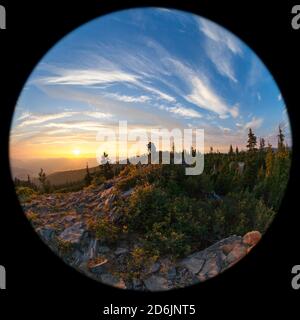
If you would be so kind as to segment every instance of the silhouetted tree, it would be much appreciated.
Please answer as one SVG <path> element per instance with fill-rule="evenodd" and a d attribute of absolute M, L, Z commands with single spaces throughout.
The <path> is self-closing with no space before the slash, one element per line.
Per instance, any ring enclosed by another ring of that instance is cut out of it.
<path fill-rule="evenodd" d="M 279 126 L 279 132 L 277 136 L 278 138 L 278 150 L 279 152 L 284 151 L 285 147 L 284 142 L 285 136 L 282 130 L 281 126 Z"/>
<path fill-rule="evenodd" d="M 47 177 L 46 174 L 42 168 L 41 167 L 39 174 L 38 173 L 38 178 L 41 184 L 42 190 L 42 191 L 47 193 L 48 192 L 50 191 L 50 183 L 51 182 L 47 181 Z"/>
<path fill-rule="evenodd" d="M 259 147 L 260 151 L 264 151 L 265 149 L 265 142 L 264 138 L 260 138 L 260 146 Z"/>
<path fill-rule="evenodd" d="M 87 162 L 86 169 L 86 174 L 84 178 L 85 184 L 87 186 L 89 186 L 90 185 L 92 181 L 92 177 L 89 170 L 88 164 Z"/>
<path fill-rule="evenodd" d="M 246 146 L 249 152 L 252 152 L 257 150 L 256 147 L 257 143 L 257 139 L 254 133 L 253 133 L 251 128 L 249 128 L 247 146 Z"/>
<path fill-rule="evenodd" d="M 233 155 L 234 153 L 232 145 L 230 144 L 229 152 L 228 153 L 229 155 Z"/>

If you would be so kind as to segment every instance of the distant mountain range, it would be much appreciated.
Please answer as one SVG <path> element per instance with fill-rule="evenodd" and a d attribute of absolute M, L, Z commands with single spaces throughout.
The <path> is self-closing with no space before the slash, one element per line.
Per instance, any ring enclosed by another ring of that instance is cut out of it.
<path fill-rule="evenodd" d="M 78 181 L 83 179 L 85 175 L 86 171 L 86 166 L 88 162 L 91 172 L 95 171 L 98 166 L 98 164 L 95 158 L 78 159 L 60 158 L 56 158 L 54 159 L 41 159 L 19 160 L 11 160 L 11 171 L 13 179 L 16 178 L 23 180 L 27 180 L 28 174 L 33 182 L 38 182 L 37 178 L 40 170 L 42 167 L 48 178 L 51 184 L 59 185 L 64 183 Z"/>

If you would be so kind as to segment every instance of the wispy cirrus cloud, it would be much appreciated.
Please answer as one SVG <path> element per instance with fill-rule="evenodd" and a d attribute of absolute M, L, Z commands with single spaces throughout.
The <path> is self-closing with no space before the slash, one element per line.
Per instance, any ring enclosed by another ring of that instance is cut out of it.
<path fill-rule="evenodd" d="M 109 113 L 107 113 L 96 111 L 86 111 L 84 112 L 80 112 L 80 114 L 92 117 L 98 119 L 107 119 L 112 117 L 113 115 Z"/>
<path fill-rule="evenodd" d="M 80 85 L 82 86 L 93 85 L 111 83 L 120 82 L 137 83 L 139 76 L 132 74 L 119 70 L 106 70 L 80 69 L 60 69 L 59 74 L 47 77 L 41 78 L 38 80 L 42 83 L 50 85 Z"/>
<path fill-rule="evenodd" d="M 230 115 L 234 117 L 238 116 L 238 106 L 229 106 L 216 92 L 212 87 L 209 82 L 207 77 L 206 77 L 198 71 L 198 72 L 178 60 L 172 59 L 168 60 L 173 64 L 175 72 L 184 80 L 186 84 L 189 89 L 189 93 L 184 94 L 184 98 L 188 101 L 199 107 L 218 114 L 220 118 L 224 118 Z"/>
<path fill-rule="evenodd" d="M 238 40 L 233 35 L 221 28 L 215 24 L 205 19 L 201 18 L 197 18 L 197 21 L 199 29 L 206 36 L 205 47 L 206 52 L 209 58 L 215 66 L 220 74 L 227 77 L 232 81 L 236 83 L 238 82 L 235 72 L 233 60 L 233 55 L 241 55 L 242 51 L 241 46 Z"/>
<path fill-rule="evenodd" d="M 110 113 L 106 113 L 97 111 L 68 111 L 70 112 L 51 113 L 45 114 L 33 113 L 29 113 L 27 112 L 22 114 L 17 120 L 18 121 L 22 121 L 15 127 L 18 128 L 25 128 L 30 126 L 34 126 L 45 125 L 45 123 L 55 120 L 61 120 L 65 118 L 70 118 L 76 116 L 87 116 L 92 117 L 98 119 L 105 119 L 113 117 Z"/>
<path fill-rule="evenodd" d="M 187 108 L 178 103 L 177 105 L 173 107 L 162 105 L 159 106 L 160 109 L 163 110 L 173 113 L 173 114 L 181 116 L 187 118 L 202 118 L 202 114 L 195 110 L 190 108 Z"/>
<path fill-rule="evenodd" d="M 49 121 L 54 120 L 65 118 L 73 116 L 77 113 L 75 112 L 67 112 L 48 114 L 35 114 L 26 112 L 21 115 L 17 120 L 22 122 L 18 124 L 18 127 L 23 127 L 33 125 L 41 124 Z"/>
<path fill-rule="evenodd" d="M 68 122 L 64 122 L 62 123 L 54 122 L 48 123 L 44 125 L 47 128 L 55 128 L 68 129 L 72 129 L 88 131 L 95 131 L 95 132 L 101 128 L 105 127 L 104 125 L 98 122 L 88 121 L 72 121 Z"/>
<path fill-rule="evenodd" d="M 135 96 L 123 95 L 115 93 L 110 93 L 112 94 L 108 94 L 105 96 L 121 101 L 131 103 L 138 103 L 136 102 L 143 103 L 151 100 L 151 98 L 150 97 L 145 95 Z"/>
<path fill-rule="evenodd" d="M 247 122 L 244 126 L 243 128 L 245 129 L 249 129 L 249 128 L 253 129 L 257 129 L 260 128 L 263 122 L 263 118 L 260 118 L 252 117 L 251 121 Z"/>
<path fill-rule="evenodd" d="M 152 93 L 153 93 L 162 99 L 167 101 L 170 102 L 176 102 L 176 99 L 170 95 L 165 93 L 158 89 L 151 87 L 147 85 L 139 84 L 140 87 Z"/>
<path fill-rule="evenodd" d="M 145 81 L 147 77 L 142 67 L 139 71 L 140 75 L 118 69 L 108 69 L 102 70 L 100 69 L 94 70 L 95 67 L 88 69 L 62 69 L 54 68 L 56 74 L 51 76 L 40 78 L 35 81 L 38 85 L 66 85 L 81 86 L 86 88 L 89 86 L 120 84 L 131 85 L 153 94 L 159 98 L 170 102 L 174 102 L 177 100 L 170 95 L 155 87 L 150 85 Z M 138 97 L 134 97 L 126 95 L 121 95 L 113 92 L 109 97 L 126 102 L 144 102 L 151 99 L 144 95 Z M 127 67 L 131 67 L 129 63 Z"/>

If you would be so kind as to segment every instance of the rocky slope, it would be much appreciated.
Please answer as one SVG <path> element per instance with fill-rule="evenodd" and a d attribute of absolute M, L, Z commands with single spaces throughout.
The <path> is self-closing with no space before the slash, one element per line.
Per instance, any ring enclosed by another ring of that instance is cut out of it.
<path fill-rule="evenodd" d="M 138 274 L 132 274 L 129 278 L 130 268 L 129 258 L 134 249 L 138 248 L 140 244 L 130 237 L 121 237 L 115 244 L 109 244 L 96 238 L 89 228 L 89 222 L 96 217 L 102 217 L 108 213 L 109 219 L 115 219 L 113 207 L 107 210 L 111 205 L 115 197 L 115 181 L 111 181 L 99 187 L 87 188 L 81 191 L 63 194 L 41 195 L 22 205 L 26 215 L 41 238 L 70 265 L 87 275 L 103 283 L 114 286 L 119 288 L 150 291 L 159 291 L 182 287 L 204 281 L 217 275 L 243 258 L 260 239 L 262 235 L 257 231 L 252 231 L 243 236 L 234 235 L 220 241 L 202 251 L 196 252 L 182 259 L 176 260 L 171 257 L 160 257 L 145 264 Z M 128 197 L 134 191 L 130 190 L 122 193 L 120 197 Z"/>

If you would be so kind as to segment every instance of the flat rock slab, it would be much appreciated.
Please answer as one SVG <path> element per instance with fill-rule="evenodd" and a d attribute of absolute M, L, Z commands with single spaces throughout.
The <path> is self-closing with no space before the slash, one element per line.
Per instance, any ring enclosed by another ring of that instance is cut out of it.
<path fill-rule="evenodd" d="M 123 289 L 127 289 L 126 288 L 125 282 L 121 279 L 108 273 L 101 275 L 101 281 L 105 284 L 115 287 Z"/>
<path fill-rule="evenodd" d="M 213 277 L 219 274 L 221 270 L 218 264 L 218 257 L 214 255 L 213 255 L 207 259 L 201 271 L 198 276 L 199 280 L 202 281 Z"/>
<path fill-rule="evenodd" d="M 73 244 L 79 244 L 85 231 L 83 227 L 83 226 L 82 222 L 78 222 L 76 223 L 70 227 L 67 228 L 57 237 L 61 240 L 72 243 Z"/>
<path fill-rule="evenodd" d="M 241 244 L 240 245 L 236 245 L 229 253 L 226 258 L 226 263 L 231 266 L 243 258 L 247 253 L 247 248 L 245 245 Z"/>
<path fill-rule="evenodd" d="M 168 280 L 160 276 L 153 275 L 151 276 L 145 280 L 144 279 L 144 284 L 146 288 L 150 291 L 161 291 L 168 290 Z"/>
<path fill-rule="evenodd" d="M 195 274 L 199 273 L 203 266 L 205 261 L 204 259 L 198 259 L 194 257 L 187 257 L 189 258 L 185 258 L 181 263 L 181 265 L 182 265 L 188 269 L 188 270 L 194 274 Z"/>
<path fill-rule="evenodd" d="M 127 248 L 123 248 L 119 247 L 120 248 L 117 248 L 115 252 L 114 252 L 116 256 L 118 256 L 122 254 L 124 254 L 128 252 L 128 249 Z"/>
<path fill-rule="evenodd" d="M 37 229 L 36 228 L 37 233 L 41 236 L 44 241 L 49 242 L 53 239 L 54 233 L 55 232 L 53 228 L 47 227 L 41 227 Z"/>

